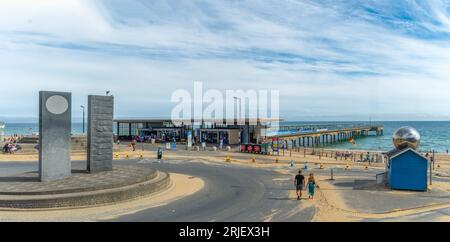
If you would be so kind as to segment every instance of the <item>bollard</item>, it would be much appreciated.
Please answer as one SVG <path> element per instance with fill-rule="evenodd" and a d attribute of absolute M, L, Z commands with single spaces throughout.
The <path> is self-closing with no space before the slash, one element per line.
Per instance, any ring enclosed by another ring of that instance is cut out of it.
<path fill-rule="evenodd" d="M 321 169 L 324 169 L 324 165 L 322 164 L 321 163 L 319 168 Z"/>
<path fill-rule="evenodd" d="M 227 156 L 226 158 L 226 162 L 231 162 L 231 160 L 230 156 Z"/>
<path fill-rule="evenodd" d="M 369 168 L 367 164 L 365 167 L 365 170 L 368 170 Z"/>
<path fill-rule="evenodd" d="M 350 169 L 349 165 L 346 165 L 345 170 L 349 170 Z"/>
<path fill-rule="evenodd" d="M 163 153 L 162 148 L 158 148 L 157 155 L 157 159 L 159 160 L 163 159 L 162 158 Z"/>
<path fill-rule="evenodd" d="M 331 175 L 330 173 L 331 177 L 330 180 L 332 180 L 333 182 L 334 178 L 334 171 L 332 167 L 331 169 Z"/>
<path fill-rule="evenodd" d="M 143 154 L 141 153 L 139 157 L 140 160 L 143 160 L 144 158 Z"/>
<path fill-rule="evenodd" d="M 256 158 L 254 157 L 252 157 L 252 162 L 255 163 L 256 162 Z"/>
<path fill-rule="evenodd" d="M 278 163 L 279 163 L 279 159 L 280 158 L 276 157 L 275 162 Z"/>
<path fill-rule="evenodd" d="M 130 158 L 130 155 L 128 154 L 126 154 L 125 158 L 128 159 Z"/>

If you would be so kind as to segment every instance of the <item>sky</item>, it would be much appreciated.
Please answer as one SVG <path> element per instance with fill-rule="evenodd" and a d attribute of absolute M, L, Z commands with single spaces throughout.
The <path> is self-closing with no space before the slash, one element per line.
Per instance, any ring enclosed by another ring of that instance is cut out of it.
<path fill-rule="evenodd" d="M 86 105 L 88 94 L 104 94 L 107 89 L 115 96 L 115 117 L 167 117 L 175 104 L 169 100 L 176 89 L 193 90 L 194 81 L 202 81 L 205 89 L 234 90 L 261 89 L 280 90 L 280 117 L 289 120 L 450 120 L 450 1 L 438 0 L 371 1 L 333 0 L 165 0 L 57 0 L 0 0 L 0 119 L 9 120 L 38 116 L 38 90 L 48 90 L 73 92 L 73 117 L 81 117 L 81 105 Z"/>

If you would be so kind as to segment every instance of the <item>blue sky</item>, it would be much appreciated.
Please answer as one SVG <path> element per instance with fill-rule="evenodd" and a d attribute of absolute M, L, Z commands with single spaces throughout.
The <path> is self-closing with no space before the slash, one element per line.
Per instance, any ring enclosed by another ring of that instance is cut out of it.
<path fill-rule="evenodd" d="M 194 81 L 203 81 L 205 88 L 226 89 L 279 89 L 281 99 L 281 116 L 290 120 L 335 119 L 381 120 L 416 119 L 431 119 L 450 120 L 450 1 L 436 0 L 375 1 L 323 0 L 219 0 L 211 1 L 165 0 L 107 0 L 103 1 L 83 0 L 2 0 L 0 4 L 0 118 L 37 116 L 38 90 L 73 91 L 73 116 L 80 117 L 79 105 L 85 104 L 88 94 L 101 94 L 110 89 L 116 98 L 116 116 L 168 116 L 174 104 L 170 102 L 171 93 L 179 88 L 192 90 Z"/>

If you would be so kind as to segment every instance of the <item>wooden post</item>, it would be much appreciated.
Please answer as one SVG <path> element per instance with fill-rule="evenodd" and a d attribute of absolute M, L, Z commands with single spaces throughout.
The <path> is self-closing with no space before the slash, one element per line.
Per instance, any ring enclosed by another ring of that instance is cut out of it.
<path fill-rule="evenodd" d="M 430 161 L 430 167 L 429 171 L 430 169 L 429 178 L 429 182 L 431 186 L 432 184 L 432 165 Z"/>
<path fill-rule="evenodd" d="M 433 150 L 432 155 L 432 169 L 435 170 L 435 150 Z"/>

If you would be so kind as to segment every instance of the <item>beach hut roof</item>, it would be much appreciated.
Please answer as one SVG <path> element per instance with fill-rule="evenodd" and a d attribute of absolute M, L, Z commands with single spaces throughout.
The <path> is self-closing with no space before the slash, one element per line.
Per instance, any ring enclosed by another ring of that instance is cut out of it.
<path fill-rule="evenodd" d="M 418 155 L 419 156 L 427 160 L 427 158 L 415 150 L 409 147 L 408 148 L 402 149 L 395 149 L 388 152 L 385 154 L 391 159 L 392 159 L 401 155 L 409 151 L 411 151 Z"/>

